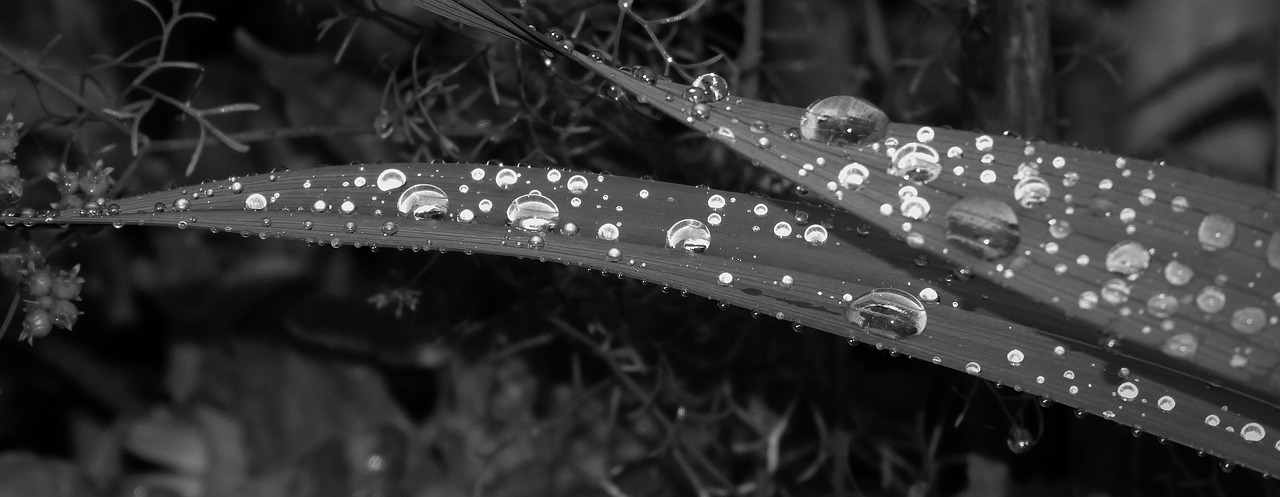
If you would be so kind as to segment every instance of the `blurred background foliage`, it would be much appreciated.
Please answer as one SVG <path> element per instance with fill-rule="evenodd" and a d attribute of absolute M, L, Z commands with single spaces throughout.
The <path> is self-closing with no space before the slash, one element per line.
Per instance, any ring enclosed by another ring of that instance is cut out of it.
<path fill-rule="evenodd" d="M 451 254 L 326 249 L 185 231 L 124 230 L 5 237 L 11 255 L 38 249 L 60 268 L 80 264 L 85 281 L 77 328 L 25 345 L 11 331 L 0 345 L 0 495 L 629 495 L 1205 495 L 1278 493 L 1277 483 L 1122 428 L 968 377 L 815 333 L 792 333 L 787 324 L 640 283 L 529 261 Z M 804 199 L 803 193 L 639 104 L 612 97 L 602 84 L 566 63 L 436 18 L 406 2 L 386 0 L 185 0 L 179 9 L 214 17 L 181 21 L 164 38 L 166 59 L 198 66 L 153 70 L 162 26 L 177 4 L 123 0 L 10 0 L 0 3 L 0 43 L 78 96 L 70 100 L 10 61 L 0 60 L 0 110 L 27 124 L 17 152 L 30 205 L 60 201 L 48 173 L 89 170 L 98 160 L 115 169 L 124 195 L 223 177 L 356 161 L 499 161 L 579 169 Z M 1276 182 L 1277 6 L 1269 0 L 1069 0 L 1041 3 L 1043 26 L 1022 33 L 1047 39 L 1045 91 L 1034 110 L 1043 122 L 1029 128 L 1016 118 L 1027 106 L 992 113 L 989 104 L 1009 90 L 988 52 L 1010 13 L 988 0 L 706 0 L 524 0 L 506 4 L 536 27 L 561 27 L 583 48 L 600 50 L 622 65 L 648 65 L 679 79 L 713 70 L 729 78 L 736 94 L 800 106 L 832 94 L 854 94 L 880 104 L 895 120 L 965 128 L 1005 129 L 1148 158 L 1253 183 Z M 102 124 L 83 109 L 131 109 L 151 101 L 128 133 Z M 250 148 L 242 154 L 214 139 L 198 149 L 195 138 L 212 125 Z M 195 119 L 186 110 L 216 107 L 251 102 L 261 109 Z M 17 280 L 4 287 L 16 306 Z"/>

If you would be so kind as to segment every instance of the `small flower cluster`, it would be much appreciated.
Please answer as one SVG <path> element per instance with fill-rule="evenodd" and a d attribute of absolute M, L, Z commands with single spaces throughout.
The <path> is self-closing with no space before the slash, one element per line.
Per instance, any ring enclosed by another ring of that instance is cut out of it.
<path fill-rule="evenodd" d="M 53 181 L 61 195 L 60 200 L 53 205 L 54 209 L 61 210 L 82 208 L 88 202 L 93 202 L 97 205 L 104 205 L 104 198 L 108 193 L 115 181 L 111 174 L 114 168 L 108 167 L 103 167 L 103 162 L 100 160 L 86 171 L 67 171 L 64 166 L 61 171 L 52 171 L 48 173 L 48 178 Z"/>
<path fill-rule="evenodd" d="M 15 121 L 13 115 L 9 114 L 4 121 L 0 123 L 0 204 L 7 205 L 14 205 L 21 199 L 24 189 L 24 184 L 17 166 L 12 163 L 15 158 L 15 151 L 19 138 L 19 133 L 22 123 Z"/>
<path fill-rule="evenodd" d="M 26 268 L 22 270 L 25 292 L 29 299 L 25 301 L 25 316 L 20 340 L 25 340 L 31 343 L 32 339 L 47 336 L 54 327 L 71 330 L 81 313 L 74 302 L 78 300 L 84 281 L 79 275 L 80 266 L 76 265 L 70 270 L 63 270 L 29 261 Z"/>

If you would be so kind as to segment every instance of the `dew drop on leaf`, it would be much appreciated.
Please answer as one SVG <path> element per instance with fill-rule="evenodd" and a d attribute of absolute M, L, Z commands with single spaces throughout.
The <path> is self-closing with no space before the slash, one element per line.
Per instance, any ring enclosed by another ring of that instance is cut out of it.
<path fill-rule="evenodd" d="M 1161 351 L 1167 355 L 1178 358 L 1190 358 L 1194 356 L 1198 349 L 1199 340 L 1196 336 L 1190 333 L 1181 333 L 1169 337 L 1161 346 Z"/>
<path fill-rule="evenodd" d="M 729 286 L 733 284 L 734 278 L 732 274 L 727 272 L 724 272 L 717 276 L 717 283 L 723 286 Z"/>
<path fill-rule="evenodd" d="M 859 145 L 883 139 L 888 134 L 889 119 L 883 111 L 866 101 L 850 96 L 832 96 L 817 101 L 808 106 L 801 120 L 800 131 L 804 138 L 835 146 Z"/>
<path fill-rule="evenodd" d="M 509 221 L 518 228 L 527 231 L 545 231 L 554 227 L 559 220 L 559 209 L 552 200 L 540 194 L 530 193 L 515 198 L 507 209 L 507 216 Z"/>
<path fill-rule="evenodd" d="M 1246 334 L 1254 334 L 1261 330 L 1266 324 L 1266 316 L 1264 311 L 1257 307 L 1245 307 L 1234 311 L 1230 324 L 1235 331 Z"/>
<path fill-rule="evenodd" d="M 614 241 L 618 239 L 620 233 L 618 227 L 610 222 L 605 224 L 601 225 L 597 232 L 597 238 L 599 238 L 608 241 Z"/>
<path fill-rule="evenodd" d="M 700 221 L 693 219 L 684 219 L 675 223 L 668 229 L 666 237 L 666 244 L 668 248 L 695 253 L 703 253 L 710 247 L 711 231 Z"/>
<path fill-rule="evenodd" d="M 1236 223 L 1232 218 L 1219 214 L 1209 214 L 1200 223 L 1198 231 L 1198 239 L 1203 249 L 1210 251 L 1217 251 L 1230 247 L 1234 240 L 1236 231 Z"/>
<path fill-rule="evenodd" d="M 515 184 L 518 179 L 519 174 L 514 170 L 507 168 L 503 168 L 496 173 L 494 179 L 496 185 L 503 189 L 510 189 Z"/>
<path fill-rule="evenodd" d="M 400 196 L 397 202 L 397 208 L 400 213 L 416 219 L 423 219 L 428 218 L 437 219 L 448 213 L 449 201 L 448 197 L 440 188 L 430 184 L 417 184 L 406 189 Z"/>
<path fill-rule="evenodd" d="M 909 219 L 916 220 L 922 220 L 927 217 L 931 210 L 931 204 L 926 200 L 917 196 L 911 196 L 904 199 L 900 206 L 900 210 L 903 215 Z"/>
<path fill-rule="evenodd" d="M 245 198 L 245 208 L 248 210 L 258 211 L 266 208 L 268 202 L 265 196 L 260 193 L 255 193 Z"/>
<path fill-rule="evenodd" d="M 917 335 L 924 330 L 927 318 L 923 304 L 914 296 L 901 290 L 890 288 L 878 288 L 865 293 L 853 300 L 845 311 L 845 316 L 848 321 L 866 332 L 889 339 L 905 338 Z"/>
<path fill-rule="evenodd" d="M 401 170 L 393 168 L 389 168 L 382 171 L 379 175 L 376 181 L 377 187 L 382 191 L 386 192 L 400 187 L 404 185 L 406 181 L 406 176 Z"/>
<path fill-rule="evenodd" d="M 993 261 L 1009 255 L 1016 249 L 1020 241 L 1020 236 L 1017 218 L 1011 207 L 1001 201 L 988 197 L 968 197 L 953 204 L 946 214 L 947 228 L 946 236 L 948 242 L 971 254 L 989 261 Z"/>
<path fill-rule="evenodd" d="M 1176 297 L 1167 293 L 1159 293 L 1151 296 L 1148 300 L 1146 306 L 1148 313 L 1155 317 L 1163 319 L 1173 314 L 1177 311 L 1179 304 Z"/>
<path fill-rule="evenodd" d="M 791 235 L 793 227 L 792 229 L 792 225 L 784 221 L 776 223 L 773 229 L 774 235 L 780 238 L 785 238 Z"/>
<path fill-rule="evenodd" d="M 939 163 L 940 158 L 938 152 L 932 147 L 919 143 L 909 143 L 894 151 L 892 165 L 887 172 L 893 176 L 920 183 L 929 183 L 941 175 L 942 169 Z"/>
<path fill-rule="evenodd" d="M 1113 246 L 1106 255 L 1105 264 L 1108 271 L 1128 277 L 1132 279 L 1138 277 L 1150 264 L 1150 254 L 1143 245 L 1135 241 L 1122 241 Z"/>
<path fill-rule="evenodd" d="M 190 208 L 190 201 L 186 197 L 177 199 L 173 203 L 173 209 L 179 212 L 184 212 Z"/>
<path fill-rule="evenodd" d="M 965 366 L 965 370 L 968 374 L 977 375 L 981 373 L 982 369 L 980 364 L 976 362 L 968 362 Z"/>
<path fill-rule="evenodd" d="M 1019 181 L 1015 187 L 1014 192 L 1015 199 L 1023 208 L 1034 208 L 1046 202 L 1050 196 L 1051 192 L 1051 188 L 1047 181 L 1038 176 L 1028 176 Z"/>
<path fill-rule="evenodd" d="M 1178 261 L 1174 260 L 1169 262 L 1166 266 L 1164 272 L 1167 281 L 1174 286 L 1180 286 L 1184 285 L 1190 281 L 1194 275 L 1194 271 L 1188 266 Z"/>
<path fill-rule="evenodd" d="M 1105 282 L 1101 290 L 1101 294 L 1102 300 L 1112 305 L 1120 305 L 1125 303 L 1129 300 L 1131 288 L 1128 282 L 1118 278 L 1109 280 Z"/>
<path fill-rule="evenodd" d="M 1216 313 L 1220 311 L 1225 307 L 1226 301 L 1226 296 L 1223 290 L 1219 287 L 1210 285 L 1203 288 L 1196 296 L 1195 301 L 1198 308 L 1202 311 L 1208 313 Z"/>
<path fill-rule="evenodd" d="M 381 228 L 381 232 L 384 236 L 388 236 L 393 235 L 398 231 L 398 227 L 396 223 L 392 221 L 387 221 L 383 223 Z"/>
<path fill-rule="evenodd" d="M 725 99 L 730 96 L 730 91 L 728 81 L 724 78 L 714 73 L 705 73 L 696 78 L 692 83 L 692 87 L 699 89 L 703 92 L 707 101 L 712 102 L 717 102 Z"/>
<path fill-rule="evenodd" d="M 714 210 L 722 209 L 726 205 L 726 201 L 724 197 L 718 194 L 714 194 L 709 197 L 707 203 L 708 207 Z"/>
<path fill-rule="evenodd" d="M 860 188 L 865 185 L 870 173 L 866 167 L 861 164 L 855 162 L 847 165 L 838 172 L 837 179 L 840 186 L 847 190 L 855 190 Z"/>
<path fill-rule="evenodd" d="M 827 229 L 821 225 L 815 224 L 807 227 L 805 230 L 803 235 L 806 242 L 815 245 L 824 245 L 829 235 Z"/>
<path fill-rule="evenodd" d="M 574 195 L 580 195 L 585 191 L 589 184 L 589 181 L 583 175 L 574 175 L 567 180 L 566 185 L 567 189 Z"/>

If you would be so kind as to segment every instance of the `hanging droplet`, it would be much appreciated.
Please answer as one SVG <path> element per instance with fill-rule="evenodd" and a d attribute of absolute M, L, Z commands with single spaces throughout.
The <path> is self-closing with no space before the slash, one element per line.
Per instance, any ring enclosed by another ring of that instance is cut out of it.
<path fill-rule="evenodd" d="M 558 223 L 559 209 L 551 199 L 536 193 L 529 193 L 521 196 L 512 201 L 507 210 L 507 219 L 518 228 L 527 231 L 545 231 L 554 227 Z"/>
<path fill-rule="evenodd" d="M 988 197 L 969 197 L 956 202 L 946 213 L 947 227 L 947 241 L 967 252 L 989 261 L 993 261 L 1009 255 L 1016 249 L 1020 241 L 1020 236 L 1017 218 L 1011 207 L 1001 201 Z"/>
<path fill-rule="evenodd" d="M 845 312 L 845 317 L 853 324 L 866 332 L 889 339 L 906 338 L 920 334 L 925 328 L 927 315 L 922 303 L 914 296 L 909 293 L 891 288 L 879 288 L 863 294 L 851 302 Z"/>
<path fill-rule="evenodd" d="M 866 101 L 850 96 L 832 96 L 815 102 L 808 106 L 801 120 L 800 130 L 804 138 L 827 144 L 839 146 L 859 145 L 883 139 L 888 134 L 889 119 L 883 111 Z"/>
<path fill-rule="evenodd" d="M 1232 218 L 1219 214 L 1210 214 L 1203 219 L 1198 229 L 1198 239 L 1203 249 L 1210 251 L 1218 251 L 1229 247 L 1234 240 L 1236 231 L 1236 223 Z"/>
<path fill-rule="evenodd" d="M 1112 247 L 1107 253 L 1105 264 L 1108 271 L 1126 276 L 1135 280 L 1150 264 L 1150 254 L 1143 245 L 1135 241 L 1123 241 Z"/>
<path fill-rule="evenodd" d="M 666 244 L 668 248 L 694 253 L 702 253 L 709 249 L 711 233 L 707 226 L 695 219 L 684 219 L 675 223 L 668 229 L 666 237 Z"/>
<path fill-rule="evenodd" d="M 405 184 L 407 179 L 405 173 L 398 169 L 389 168 L 382 171 L 376 180 L 376 184 L 379 189 L 384 192 L 401 187 Z"/>
<path fill-rule="evenodd" d="M 1039 176 L 1028 176 L 1019 181 L 1014 189 L 1014 196 L 1016 201 L 1024 208 L 1034 208 L 1044 203 L 1049 199 L 1051 192 L 1051 188 L 1047 181 Z"/>
<path fill-rule="evenodd" d="M 702 90 L 709 102 L 717 102 L 725 99 L 730 96 L 730 92 L 729 85 L 726 79 L 714 73 L 705 73 L 696 78 L 692 83 L 692 87 Z"/>
<path fill-rule="evenodd" d="M 401 194 L 397 203 L 397 209 L 401 214 L 408 215 L 415 219 L 423 219 L 427 218 L 438 219 L 448 213 L 449 203 L 448 196 L 439 188 L 430 184 L 418 184 L 408 188 Z"/>
<path fill-rule="evenodd" d="M 847 190 L 855 190 L 860 188 L 865 185 L 870 174 L 868 169 L 861 164 L 855 162 L 847 165 L 838 173 L 837 180 L 841 187 Z"/>
<path fill-rule="evenodd" d="M 1006 440 L 1008 449 L 1015 454 L 1024 454 L 1031 450 L 1035 444 L 1035 440 L 1030 430 L 1024 427 L 1018 426 L 1011 429 Z"/>

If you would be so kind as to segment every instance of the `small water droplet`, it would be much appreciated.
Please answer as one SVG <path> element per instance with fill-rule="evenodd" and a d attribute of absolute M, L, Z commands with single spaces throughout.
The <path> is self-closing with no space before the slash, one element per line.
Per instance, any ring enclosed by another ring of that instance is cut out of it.
<path fill-rule="evenodd" d="M 1014 196 L 1016 201 L 1024 208 L 1034 208 L 1046 202 L 1049 198 L 1051 194 L 1051 188 L 1047 181 L 1039 176 L 1028 176 L 1019 181 L 1014 189 Z"/>
<path fill-rule="evenodd" d="M 717 280 L 718 284 L 725 286 L 729 286 L 733 284 L 734 279 L 733 275 L 727 272 L 724 272 L 718 275 Z"/>
<path fill-rule="evenodd" d="M 1189 202 L 1185 197 L 1181 196 L 1177 196 L 1171 200 L 1171 209 L 1176 213 L 1180 213 L 1184 212 L 1189 209 Z"/>
<path fill-rule="evenodd" d="M 382 171 L 379 175 L 376 181 L 377 187 L 382 191 L 386 192 L 403 186 L 406 182 L 406 175 L 400 169 L 389 168 Z"/>
<path fill-rule="evenodd" d="M 760 203 L 755 205 L 752 209 L 752 211 L 756 216 L 761 217 L 767 215 L 768 211 L 768 206 L 762 203 Z"/>
<path fill-rule="evenodd" d="M 1199 226 L 1198 239 L 1203 249 L 1210 251 L 1217 251 L 1230 247 L 1234 240 L 1236 232 L 1236 223 L 1232 218 L 1219 214 L 1209 214 L 1204 218 Z"/>
<path fill-rule="evenodd" d="M 668 248 L 695 253 L 703 253 L 710 247 L 711 231 L 700 221 L 693 219 L 684 219 L 675 223 L 668 229 L 666 237 L 666 244 Z"/>
<path fill-rule="evenodd" d="M 430 184 L 417 184 L 406 189 L 400 196 L 397 202 L 397 209 L 402 214 L 417 219 L 438 219 L 447 214 L 449 207 L 449 200 L 447 194 L 438 187 Z"/>
<path fill-rule="evenodd" d="M 527 242 L 530 248 L 537 249 L 542 249 L 545 245 L 545 239 L 542 235 L 530 235 Z"/>
<path fill-rule="evenodd" d="M 1179 358 L 1190 358 L 1194 356 L 1198 349 L 1199 340 L 1196 336 L 1190 333 L 1181 333 L 1169 337 L 1161 346 L 1161 351 L 1167 355 Z"/>
<path fill-rule="evenodd" d="M 847 165 L 838 173 L 837 180 L 840 186 L 847 190 L 855 190 L 860 188 L 865 185 L 869 177 L 869 170 L 861 164 L 855 162 Z"/>
<path fill-rule="evenodd" d="M 991 150 L 993 146 L 994 142 L 993 138 L 988 135 L 982 135 L 975 138 L 975 148 L 979 151 L 983 152 L 987 152 Z"/>
<path fill-rule="evenodd" d="M 906 338 L 920 334 L 924 330 L 927 320 L 927 315 L 922 303 L 914 296 L 906 292 L 892 288 L 880 288 L 866 292 L 851 302 L 845 312 L 846 319 L 866 332 L 889 339 Z"/>
<path fill-rule="evenodd" d="M 883 111 L 866 101 L 850 96 L 832 96 L 812 103 L 806 110 L 801 120 L 800 130 L 803 137 L 807 139 L 838 146 L 859 145 L 883 139 L 888 134 L 889 119 Z"/>
<path fill-rule="evenodd" d="M 1189 282 L 1194 277 L 1194 271 L 1189 267 L 1175 260 L 1170 262 L 1166 265 L 1164 273 L 1166 278 L 1169 283 L 1175 286 L 1182 286 Z"/>
<path fill-rule="evenodd" d="M 909 219 L 916 220 L 922 220 L 928 216 L 931 210 L 931 206 L 929 202 L 923 198 L 916 196 L 904 198 L 900 206 L 900 210 L 903 215 Z"/>
<path fill-rule="evenodd" d="M 544 231 L 554 228 L 559 218 L 559 210 L 555 203 L 550 199 L 540 194 L 530 193 L 521 196 L 512 201 L 507 210 L 507 219 L 518 228 L 527 231 Z"/>
<path fill-rule="evenodd" d="M 1012 349 L 1006 354 L 1006 358 L 1012 366 L 1019 366 L 1023 362 L 1025 358 L 1025 354 L 1020 350 L 1016 349 Z"/>
<path fill-rule="evenodd" d="M 622 256 L 621 250 L 615 247 L 607 250 L 606 253 L 606 260 L 612 262 L 616 262 L 620 260 Z"/>
<path fill-rule="evenodd" d="M 1195 299 L 1196 304 L 1199 309 L 1207 313 L 1216 313 L 1222 310 L 1225 306 L 1226 300 L 1226 296 L 1223 290 L 1216 286 L 1205 286 L 1197 295 Z"/>
<path fill-rule="evenodd" d="M 1147 311 L 1154 317 L 1163 319 L 1175 313 L 1178 308 L 1178 301 L 1176 297 L 1167 293 L 1159 293 L 1150 297 L 1147 302 Z"/>
<path fill-rule="evenodd" d="M 785 238 L 791 235 L 792 231 L 792 227 L 790 223 L 783 221 L 777 223 L 773 228 L 774 235 L 780 238 Z"/>
<path fill-rule="evenodd" d="M 892 160 L 892 167 L 888 170 L 888 174 L 914 182 L 929 183 L 941 175 L 942 169 L 939 163 L 939 155 L 933 147 L 919 143 L 908 143 L 895 151 Z"/>
<path fill-rule="evenodd" d="M 1125 303 L 1129 300 L 1131 289 L 1129 283 L 1121 279 L 1111 279 L 1104 283 L 1100 293 L 1104 301 L 1112 305 L 1120 305 Z"/>
<path fill-rule="evenodd" d="M 392 221 L 387 221 L 382 224 L 381 231 L 384 236 L 388 236 L 393 235 L 398 231 L 398 227 L 396 223 Z"/>
<path fill-rule="evenodd" d="M 1157 405 L 1161 410 L 1166 412 L 1170 411 L 1176 407 L 1176 400 L 1166 394 L 1157 400 Z"/>
<path fill-rule="evenodd" d="M 965 371 L 972 375 L 977 375 L 981 373 L 982 369 L 981 365 L 976 362 L 968 362 L 965 366 Z"/>
<path fill-rule="evenodd" d="M 187 211 L 190 207 L 190 200 L 184 197 L 183 198 L 179 198 L 173 202 L 173 206 L 174 210 L 179 212 L 183 212 Z"/>
<path fill-rule="evenodd" d="M 965 251 L 989 261 L 993 261 L 1011 254 L 1017 247 L 1020 241 L 1020 237 L 1017 218 L 1011 207 L 1001 201 L 988 197 L 968 197 L 955 203 L 947 212 L 947 240 Z"/>
<path fill-rule="evenodd" d="M 1139 390 L 1136 384 L 1132 382 L 1124 382 L 1117 386 L 1116 392 L 1118 396 L 1125 400 L 1134 400 L 1139 394 Z"/>
<path fill-rule="evenodd" d="M 1106 255 L 1105 264 L 1108 271 L 1126 276 L 1135 280 L 1150 264 L 1150 254 L 1143 245 L 1135 241 L 1122 241 L 1113 246 Z"/>

